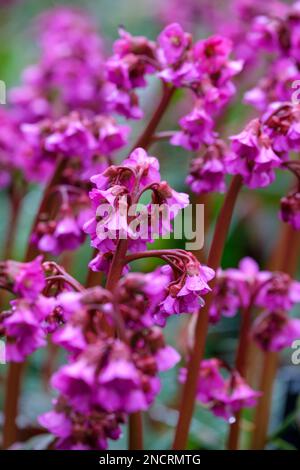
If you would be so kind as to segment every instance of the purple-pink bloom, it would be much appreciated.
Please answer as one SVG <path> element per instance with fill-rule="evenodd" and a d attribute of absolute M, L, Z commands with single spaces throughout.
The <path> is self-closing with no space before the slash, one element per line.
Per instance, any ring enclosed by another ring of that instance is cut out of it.
<path fill-rule="evenodd" d="M 281 197 L 280 206 L 280 217 L 282 221 L 288 223 L 296 230 L 300 230 L 300 192 L 293 192 L 282 198 Z"/>
<path fill-rule="evenodd" d="M 254 340 L 263 351 L 279 351 L 285 348 L 291 347 L 293 341 L 300 338 L 300 319 L 293 318 L 289 318 L 285 312 L 281 310 L 273 310 L 265 312 L 258 317 L 253 324 L 251 334 Z"/>
<path fill-rule="evenodd" d="M 224 192 L 226 188 L 225 177 L 227 170 L 226 164 L 227 158 L 231 155 L 224 142 L 218 139 L 215 143 L 209 146 L 203 154 L 198 156 L 192 160 L 188 177 L 187 177 L 186 182 L 191 188 L 194 193 L 199 194 L 213 192 Z"/>
<path fill-rule="evenodd" d="M 161 58 L 164 64 L 169 65 L 175 64 L 180 60 L 191 43 L 191 35 L 184 32 L 181 26 L 177 23 L 172 23 L 167 26 L 159 35 L 157 41 L 160 48 Z"/>
<path fill-rule="evenodd" d="M 11 302 L 12 309 L 9 315 L 1 322 L 4 329 L 4 333 L 7 341 L 6 346 L 6 356 L 8 361 L 17 362 L 22 362 L 26 357 L 37 349 L 46 345 L 46 334 L 43 321 L 52 313 L 55 306 L 55 299 L 40 296 L 32 302 L 25 299 L 18 299 Z"/>
<path fill-rule="evenodd" d="M 272 148 L 272 142 L 269 136 L 264 131 L 259 120 L 255 119 L 248 124 L 244 131 L 237 135 L 231 137 L 233 156 L 227 160 L 227 169 L 229 173 L 241 175 L 246 185 L 253 189 L 267 186 L 272 183 L 275 178 L 274 169 L 281 165 L 281 160 Z"/>
<path fill-rule="evenodd" d="M 171 139 L 170 144 L 182 146 L 188 150 L 195 151 L 199 150 L 204 145 L 210 145 L 215 141 L 216 135 L 213 129 L 214 127 L 214 123 L 210 115 L 204 110 L 206 109 L 199 102 L 191 112 L 182 118 L 181 118 L 179 122 L 182 130 L 174 134 Z"/>

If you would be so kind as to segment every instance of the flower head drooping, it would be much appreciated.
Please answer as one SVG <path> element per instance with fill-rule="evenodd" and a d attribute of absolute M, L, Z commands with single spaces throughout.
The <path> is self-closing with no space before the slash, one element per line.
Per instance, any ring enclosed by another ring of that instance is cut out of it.
<path fill-rule="evenodd" d="M 171 139 L 171 143 L 182 147 L 188 150 L 195 151 L 199 150 L 204 144 L 209 145 L 213 143 L 216 137 L 216 134 L 213 130 L 214 124 L 212 119 L 202 106 L 200 102 L 191 112 L 180 119 L 179 123 L 182 130 L 176 133 Z"/>
<path fill-rule="evenodd" d="M 165 233 L 172 230 L 170 222 L 175 218 L 179 211 L 188 205 L 189 199 L 185 193 L 178 193 L 165 182 L 161 181 L 158 160 L 154 157 L 150 156 L 141 148 L 137 148 L 118 166 L 111 166 L 101 174 L 92 176 L 92 182 L 97 186 L 89 193 L 95 216 L 85 224 L 85 230 L 91 237 L 93 246 L 103 254 L 108 254 L 114 251 L 119 239 L 124 238 L 128 240 L 128 250 L 131 252 L 144 251 L 148 242 L 152 242 L 155 235 Z M 139 213 L 137 208 L 141 195 L 148 190 L 152 193 L 152 205 L 145 206 L 143 212 Z M 105 259 L 100 255 L 90 263 L 93 269 L 103 268 L 108 269 L 111 256 L 106 255 Z M 152 211 L 152 207 L 161 209 L 163 205 L 164 210 Z"/>
<path fill-rule="evenodd" d="M 42 262 L 42 257 L 40 256 L 31 262 L 21 263 L 9 260 L 0 264 L 0 287 L 6 289 L 15 294 L 18 297 L 10 302 L 10 309 L 2 313 L 0 317 L 0 334 L 6 338 L 6 357 L 8 361 L 17 362 L 22 362 L 26 357 L 37 349 L 46 345 L 47 335 L 56 331 L 65 319 L 57 303 L 56 295 L 63 291 L 81 288 L 80 284 L 72 278 L 58 265 L 52 262 Z"/>
<path fill-rule="evenodd" d="M 7 361 L 17 362 L 21 362 L 29 355 L 37 349 L 46 345 L 46 332 L 44 323 L 46 322 L 47 317 L 51 316 L 55 307 L 55 300 L 41 295 L 33 301 L 26 299 L 18 299 L 11 302 L 11 311 L 7 312 L 7 316 L 1 317 L 1 329 L 6 338 L 6 357 Z"/>
<path fill-rule="evenodd" d="M 280 210 L 280 217 L 282 221 L 288 223 L 296 230 L 300 230 L 300 192 L 292 192 L 286 196 L 282 198 L 280 202 L 281 205 Z"/>
<path fill-rule="evenodd" d="M 208 359 L 201 362 L 199 373 L 197 392 L 197 399 L 211 410 L 213 414 L 226 420 L 231 423 L 234 422 L 234 415 L 240 410 L 246 407 L 252 407 L 256 405 L 260 393 L 252 389 L 236 370 L 228 371 L 228 367 L 224 367 L 224 364 L 219 359 Z M 181 369 L 179 379 L 182 383 L 186 381 L 186 369 Z"/>
<path fill-rule="evenodd" d="M 256 50 L 265 51 L 272 54 L 272 63 L 268 68 L 263 78 L 259 81 L 257 86 L 249 91 L 245 95 L 245 101 L 264 112 L 272 102 L 290 102 L 292 98 L 294 84 L 300 77 L 298 44 L 299 46 L 300 15 L 299 2 L 293 2 L 290 6 L 278 1 L 280 8 L 278 14 L 274 14 L 273 9 L 267 10 L 253 20 L 250 28 L 247 34 L 247 39 L 249 46 Z"/>
<path fill-rule="evenodd" d="M 183 31 L 182 27 L 177 23 L 172 23 L 167 26 L 159 35 L 157 41 L 160 48 L 159 53 L 161 61 L 164 65 L 173 65 L 179 63 L 190 46 L 192 41 L 191 35 Z"/>
<path fill-rule="evenodd" d="M 240 174 L 243 178 L 245 183 L 251 188 L 264 187 L 270 184 L 275 178 L 274 169 L 280 166 L 281 161 L 274 151 L 270 138 L 263 128 L 258 120 L 252 120 L 242 133 L 235 136 L 231 137 L 232 141 L 233 156 L 227 163 L 228 172 L 234 174 Z"/>
<path fill-rule="evenodd" d="M 225 144 L 222 140 L 218 139 L 205 150 L 204 154 L 193 159 L 190 166 L 190 171 L 188 176 L 186 182 L 191 188 L 194 193 L 199 194 L 214 192 L 224 192 L 226 188 L 225 181 L 226 169 L 226 160 L 230 157 L 230 153 Z"/>
<path fill-rule="evenodd" d="M 135 315 L 139 300 L 137 290 L 138 277 L 131 275 L 121 281 L 117 300 L 110 292 L 98 287 L 78 293 L 64 293 L 58 296 L 57 302 L 68 321 L 53 337 L 54 341 L 69 351 L 69 362 L 58 370 L 52 377 L 52 386 L 61 393 L 54 405 L 54 410 L 40 417 L 40 423 L 59 438 L 57 448 L 72 449 L 78 446 L 95 449 L 108 447 L 107 439 L 115 439 L 119 437 L 119 424 L 123 421 L 126 414 L 147 409 L 159 391 L 160 383 L 157 374 L 174 366 L 179 360 L 179 355 L 174 349 L 166 345 L 161 330 L 138 320 Z M 109 335 L 105 327 L 108 323 L 118 328 L 120 319 L 126 326 L 123 339 L 117 339 Z M 128 302 L 128 288 L 134 294 L 135 301 Z M 81 427 L 81 434 L 76 434 L 76 420 Z M 148 304 L 145 293 L 144 299 L 149 307 L 155 302 L 153 297 Z M 98 428 L 98 436 L 94 433 Z M 90 432 L 86 426 L 91 426 Z"/>
<path fill-rule="evenodd" d="M 293 318 L 289 318 L 287 314 L 282 310 L 269 310 L 259 316 L 254 323 L 251 334 L 254 340 L 263 351 L 279 351 L 285 348 L 291 347 L 294 340 L 299 339 L 300 335 L 300 319 Z"/>
<path fill-rule="evenodd" d="M 126 417 L 121 413 L 108 413 L 101 410 L 94 410 L 90 413 L 81 413 L 73 409 L 62 395 L 54 402 L 54 409 L 46 413 L 39 417 L 39 421 L 42 426 L 47 429 L 57 438 L 56 448 L 60 450 L 103 450 L 108 448 L 108 439 L 117 440 L 121 435 L 121 430 L 120 425 L 124 423 Z"/>
<path fill-rule="evenodd" d="M 210 310 L 210 321 L 214 323 L 218 322 L 222 316 L 229 317 L 236 315 L 239 310 L 243 311 L 248 308 L 262 308 L 267 311 L 280 310 L 290 311 L 294 305 L 300 302 L 300 283 L 294 280 L 287 274 L 280 272 L 259 271 L 259 267 L 255 261 L 250 258 L 244 258 L 239 264 L 238 270 L 231 268 L 224 270 L 219 269 L 217 272 L 217 277 L 215 289 L 215 295 Z"/>
<path fill-rule="evenodd" d="M 133 36 L 123 28 L 119 28 L 120 38 L 114 43 L 114 55 L 107 60 L 106 65 L 106 71 L 108 82 L 105 87 L 105 99 L 109 110 L 113 110 L 123 115 L 127 118 L 140 119 L 143 115 L 139 105 L 138 97 L 134 89 L 147 86 L 145 76 L 156 71 L 157 66 L 156 55 L 156 47 L 155 43 L 142 36 Z"/>
<path fill-rule="evenodd" d="M 102 48 L 102 41 L 91 21 L 82 11 L 65 7 L 58 7 L 42 15 L 38 23 L 42 56 L 38 63 L 27 68 L 23 74 L 23 80 L 21 86 L 12 90 L 11 98 L 16 116 L 22 122 L 35 122 L 46 117 L 56 118 L 73 110 L 79 110 L 97 113 L 105 112 L 107 108 L 104 97 L 104 91 L 105 79 L 103 73 L 103 66 L 104 62 Z"/>
<path fill-rule="evenodd" d="M 174 314 L 189 313 L 196 313 L 204 304 L 203 296 L 211 290 L 208 283 L 214 276 L 214 272 L 211 268 L 201 265 L 190 253 L 187 260 L 183 261 L 184 268 L 183 273 L 176 278 L 169 285 L 167 291 L 168 294 L 162 303 L 157 314 L 157 320 L 159 324 L 164 325 L 167 317 Z"/>
<path fill-rule="evenodd" d="M 18 296 L 35 300 L 43 290 L 46 285 L 46 280 L 44 270 L 42 264 L 42 256 L 39 256 L 31 262 L 26 263 L 22 263 L 10 260 L 0 263 L 0 278 L 3 278 L 3 283 L 15 293 Z"/>

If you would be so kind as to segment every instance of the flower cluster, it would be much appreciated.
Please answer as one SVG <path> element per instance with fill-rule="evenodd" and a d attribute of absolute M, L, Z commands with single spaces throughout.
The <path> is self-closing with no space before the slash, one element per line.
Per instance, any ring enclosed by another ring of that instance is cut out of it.
<path fill-rule="evenodd" d="M 192 90 L 196 98 L 192 111 L 179 120 L 181 130 L 170 139 L 172 144 L 181 146 L 189 150 L 197 151 L 204 145 L 210 145 L 216 140 L 217 134 L 214 129 L 214 122 L 211 116 L 220 112 L 235 93 L 235 88 L 231 79 L 242 70 L 242 61 L 232 61 L 229 57 L 232 50 L 231 41 L 221 36 L 213 36 L 207 39 L 198 41 L 193 45 L 190 38 L 178 24 L 172 24 L 165 28 L 159 37 L 159 42 L 167 68 L 160 72 L 160 78 L 176 87 L 186 87 Z"/>
<path fill-rule="evenodd" d="M 245 184 L 251 188 L 264 187 L 273 182 L 275 177 L 274 169 L 281 167 L 289 158 L 289 152 L 299 149 L 299 105 L 274 103 L 264 115 L 262 119 L 253 119 L 240 134 L 231 137 L 232 143 L 233 156 L 227 163 L 228 172 L 232 174 L 240 174 L 243 178 Z"/>
<path fill-rule="evenodd" d="M 252 258 L 243 258 L 237 268 L 215 270 L 200 263 L 195 254 L 179 248 L 147 250 L 156 238 L 170 234 L 175 217 L 190 204 L 188 194 L 176 191 L 161 177 L 159 160 L 147 152 L 151 143 L 167 138 L 172 145 L 194 152 L 186 182 L 195 194 L 226 191 L 226 177 L 234 174 L 232 189 L 238 181 L 251 189 L 266 187 L 273 182 L 278 169 L 292 172 L 297 177 L 298 187 L 281 199 L 281 219 L 300 230 L 300 164 L 293 156 L 300 146 L 300 105 L 290 101 L 290 83 L 299 77 L 300 2 L 291 6 L 272 0 L 267 6 L 256 0 L 235 0 L 219 8 L 216 16 L 210 15 L 216 1 L 198 3 L 188 0 L 179 11 L 184 17 L 201 13 L 215 24 L 215 35 L 197 41 L 176 22 L 167 24 L 155 40 L 133 35 L 121 27 L 111 55 L 104 57 L 101 38 L 89 18 L 76 9 L 59 7 L 41 16 L 38 23 L 41 53 L 38 63 L 25 69 L 20 87 L 11 90 L 9 111 L 0 112 L 0 188 L 7 188 L 13 206 L 12 225 L 17 225 L 17 210 L 22 201 L 13 199 L 33 182 L 46 185 L 28 242 L 26 262 L 0 261 L 0 286 L 15 297 L 0 317 L 0 335 L 5 338 L 7 361 L 21 362 L 37 349 L 45 346 L 48 339 L 65 351 L 66 361 L 52 376 L 51 384 L 57 393 L 52 410 L 39 417 L 40 424 L 54 435 L 56 449 L 100 450 L 109 448 L 109 440 L 118 440 L 129 415 L 149 409 L 161 390 L 160 373 L 169 370 L 180 361 L 180 354 L 166 342 L 163 332 L 169 318 L 176 315 L 198 314 L 196 330 L 204 330 L 188 344 L 194 347 L 188 367 L 180 370 L 179 382 L 192 384 L 189 394 L 193 399 L 197 377 L 196 398 L 216 415 L 235 425 L 234 432 L 238 431 L 240 410 L 255 406 L 260 395 L 246 383 L 244 342 L 251 338 L 264 352 L 281 350 L 300 337 L 300 319 L 293 316 L 293 307 L 300 302 L 300 283 L 284 272 L 262 271 Z M 257 46 L 271 52 L 275 59 L 260 83 L 246 94 L 245 100 L 255 105 L 263 114 L 248 122 L 242 132 L 232 135 L 228 146 L 218 119 L 236 93 L 234 79 L 246 66 L 250 72 Z M 218 359 L 202 359 L 208 316 L 211 324 L 239 313 L 250 323 L 249 329 L 242 326 L 235 369 Z M 147 87 L 150 75 L 162 83 L 162 96 L 146 127 L 124 159 L 116 157 L 117 151 L 127 146 L 130 128 L 115 119 L 141 119 L 143 115 L 139 99 L 139 90 Z M 55 261 L 43 261 L 42 255 L 33 259 L 33 252 L 58 256 L 66 250 L 76 251 L 85 239 L 90 237 L 93 256 L 85 288 Z M 178 89 L 189 92 L 191 98 L 177 130 L 156 131 L 168 105 Z M 209 258 L 214 268 L 219 265 L 236 195 L 228 192 L 216 228 L 223 224 L 220 239 L 216 229 Z M 162 265 L 147 273 L 129 272 L 130 262 L 156 257 Z M 189 408 L 183 400 L 179 422 L 190 423 Z M 105 272 L 106 285 L 93 287 L 99 279 L 98 272 Z"/>
<path fill-rule="evenodd" d="M 235 419 L 235 415 L 240 409 L 256 406 L 257 400 L 261 394 L 250 387 L 236 370 L 228 370 L 227 366 L 219 360 L 214 358 L 201 361 L 198 379 L 197 394 L 197 400 L 208 408 L 213 414 L 226 420 L 230 423 L 234 423 Z M 180 382 L 185 382 L 186 378 L 186 369 L 181 369 L 179 377 Z"/>
<path fill-rule="evenodd" d="M 227 172 L 227 161 L 229 162 L 232 157 L 231 151 L 221 139 L 217 139 L 214 143 L 208 146 L 205 150 L 202 155 L 199 155 L 191 161 L 190 170 L 186 182 L 194 193 L 199 194 L 214 192 L 224 192 L 226 189 L 225 176 Z"/>
<path fill-rule="evenodd" d="M 125 145 L 129 129 L 123 125 L 117 125 L 113 118 L 106 116 L 83 117 L 74 112 L 67 116 L 54 121 L 48 119 L 35 124 L 23 124 L 22 129 L 23 141 L 18 150 L 16 160 L 23 168 L 27 179 L 40 181 L 46 179 L 54 172 L 54 168 L 61 163 L 64 167 L 60 185 L 54 186 L 52 194 L 48 196 L 60 201 L 59 212 L 54 214 L 43 213 L 43 219 L 39 220 L 31 241 L 42 251 L 57 255 L 63 251 L 76 249 L 85 239 L 83 225 L 91 216 L 90 204 L 87 195 L 87 191 L 90 186 L 90 177 L 94 174 L 107 168 L 112 152 Z"/>
<path fill-rule="evenodd" d="M 63 7 L 59 7 L 42 15 L 38 24 L 40 33 L 39 37 L 42 53 L 40 62 L 25 69 L 21 86 L 12 90 L 10 97 L 16 117 L 22 122 L 33 122 L 48 117 L 56 118 L 73 110 L 91 110 L 95 113 L 101 113 L 107 109 L 103 95 L 103 88 L 105 81 L 103 74 L 103 63 L 102 42 L 96 30 L 89 19 L 83 12 Z"/>
<path fill-rule="evenodd" d="M 87 183 L 90 177 L 98 171 L 104 169 L 112 152 L 126 145 L 129 128 L 123 125 L 118 125 L 112 117 L 99 115 L 92 117 L 86 117 L 77 112 L 74 112 L 57 120 L 44 120 L 34 124 L 23 124 L 21 128 L 23 141 L 18 150 L 16 160 L 23 169 L 28 180 L 43 182 L 49 179 L 59 158 L 64 158 L 68 167 L 67 184 L 74 184 L 81 181 Z"/>
<path fill-rule="evenodd" d="M 23 361 L 25 357 L 41 347 L 46 345 L 46 335 L 51 325 L 54 326 L 59 323 L 59 318 L 55 316 L 55 302 L 53 298 L 46 297 L 43 292 L 46 287 L 46 279 L 42 263 L 42 258 L 38 257 L 34 261 L 27 263 L 20 263 L 13 261 L 7 261 L 0 264 L 0 279 L 1 286 L 13 292 L 18 298 L 11 301 L 11 310 L 2 313 L 0 318 L 1 322 L 0 324 L 1 334 L 6 337 L 6 355 L 8 361 L 19 362 Z"/>
<path fill-rule="evenodd" d="M 158 66 L 156 58 L 156 43 L 142 36 L 133 36 L 122 28 L 119 28 L 120 37 L 114 44 L 114 55 L 107 60 L 106 65 L 107 84 L 105 89 L 106 93 L 106 101 L 108 108 L 119 113 L 127 118 L 139 119 L 144 115 L 139 106 L 138 96 L 135 91 L 135 88 L 146 87 L 145 75 L 154 73 Z"/>
<path fill-rule="evenodd" d="M 141 148 L 137 148 L 118 166 L 113 165 L 109 167 L 102 173 L 91 178 L 96 187 L 89 193 L 95 215 L 92 219 L 85 224 L 85 231 L 91 236 L 92 246 L 98 250 L 100 254 L 89 264 L 92 270 L 108 270 L 110 260 L 119 240 L 126 239 L 128 243 L 128 248 L 130 252 L 142 251 L 146 246 L 147 242 L 151 242 L 156 234 L 166 233 L 171 230 L 170 221 L 176 216 L 179 211 L 188 205 L 189 201 L 188 195 L 184 193 L 178 193 L 169 186 L 166 181 L 161 181 L 159 170 L 159 161 L 154 157 L 150 156 Z M 142 194 L 149 190 L 152 195 L 152 204 L 148 205 L 140 214 L 137 205 Z M 164 205 L 165 212 L 161 211 Z"/>
<path fill-rule="evenodd" d="M 124 297 L 121 313 L 124 315 L 124 321 L 132 328 L 153 325 L 165 326 L 167 318 L 173 315 L 197 313 L 204 304 L 203 296 L 212 290 L 207 283 L 214 277 L 214 271 L 210 268 L 200 264 L 194 256 L 188 252 L 180 252 L 180 250 L 161 250 L 160 256 L 163 260 L 167 260 L 169 264 L 159 268 L 149 274 L 131 273 L 126 275 L 120 284 L 120 295 Z"/>
<path fill-rule="evenodd" d="M 107 439 L 117 439 L 120 434 L 119 424 L 124 421 L 126 414 L 149 408 L 160 388 L 160 381 L 157 374 L 174 366 L 179 360 L 179 355 L 174 349 L 166 345 L 160 329 L 156 327 L 145 328 L 141 323 L 138 329 L 136 321 L 132 330 L 129 326 L 135 313 L 127 314 L 131 307 L 128 303 L 124 287 L 119 288 L 121 293 L 116 302 L 112 295 L 104 289 L 98 287 L 79 293 L 63 293 L 56 299 L 68 322 L 53 335 L 54 342 L 69 351 L 69 363 L 61 367 L 52 377 L 52 385 L 60 394 L 54 405 L 54 409 L 40 417 L 40 423 L 58 437 L 57 448 L 64 449 L 102 449 L 107 448 Z M 119 330 L 121 339 L 115 338 L 109 334 L 111 328 Z M 81 425 L 82 432 L 76 432 Z"/>
<path fill-rule="evenodd" d="M 257 86 L 249 91 L 245 95 L 245 101 L 260 110 L 265 111 L 270 103 L 280 101 L 280 102 L 291 101 L 293 91 L 293 83 L 300 78 L 299 59 L 300 6 L 300 2 L 295 2 L 289 6 L 282 4 L 282 10 L 279 16 L 274 15 L 274 13 L 271 9 L 255 18 L 248 33 L 247 38 L 248 44 L 257 50 L 263 50 L 273 54 L 273 58 L 272 65 L 267 69 L 267 73 L 259 82 Z"/>
<path fill-rule="evenodd" d="M 275 351 L 291 346 L 293 341 L 299 337 L 300 329 L 300 319 L 290 318 L 288 314 L 296 303 L 300 303 L 300 282 L 294 280 L 287 274 L 279 272 L 260 271 L 258 265 L 250 258 L 244 258 L 239 264 L 238 269 L 218 270 L 213 303 L 210 310 L 210 318 L 212 323 L 219 321 L 222 314 L 226 317 L 232 317 L 240 310 L 242 315 L 249 314 L 249 310 L 258 309 L 262 311 L 253 324 L 251 334 L 255 341 L 262 349 Z"/>
<path fill-rule="evenodd" d="M 179 20 L 184 27 L 193 28 L 197 28 L 199 24 L 204 27 L 207 34 L 214 32 L 225 35 L 231 39 L 233 43 L 235 54 L 250 64 L 254 62 L 256 50 L 249 42 L 248 34 L 249 26 L 256 17 L 271 14 L 277 17 L 283 16 L 286 13 L 287 5 L 277 0 L 268 0 L 268 2 L 262 2 L 259 0 L 234 0 L 220 3 L 219 0 L 204 0 L 200 2 L 196 0 L 186 0 L 183 5 L 179 0 L 166 0 L 160 7 L 158 20 L 168 23 Z"/>

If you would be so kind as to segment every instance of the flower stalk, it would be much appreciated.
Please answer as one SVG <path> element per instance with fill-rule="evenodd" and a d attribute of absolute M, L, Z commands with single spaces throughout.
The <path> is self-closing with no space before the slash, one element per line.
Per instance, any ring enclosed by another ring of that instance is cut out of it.
<path fill-rule="evenodd" d="M 211 284 L 212 290 L 207 296 L 205 305 L 198 314 L 198 316 L 195 328 L 193 349 L 189 358 L 187 378 L 183 388 L 178 420 L 173 447 L 174 450 L 182 450 L 186 448 L 189 430 L 194 408 L 198 378 L 199 367 L 204 354 L 209 322 L 209 311 L 211 303 L 213 299 L 213 288 L 216 280 L 213 280 Z M 216 223 L 214 234 L 208 257 L 208 265 L 215 270 L 220 266 L 223 252 L 233 213 L 236 201 L 242 185 L 242 178 L 239 176 L 235 176 L 232 181 L 229 189 L 227 193 Z"/>
<path fill-rule="evenodd" d="M 255 412 L 254 425 L 251 448 L 255 450 L 263 449 L 266 443 L 271 409 L 273 385 L 275 380 L 278 364 L 278 353 L 274 352 L 266 352 L 264 356 L 259 389 L 263 394 L 259 401 Z M 284 224 L 280 241 L 275 251 L 273 260 L 271 260 L 272 269 L 282 271 L 293 276 L 297 267 L 297 257 L 300 247 L 300 240 L 299 231 L 294 230 L 290 225 Z"/>
<path fill-rule="evenodd" d="M 236 356 L 235 367 L 241 376 L 245 378 L 247 370 L 248 357 L 249 343 L 249 333 L 251 325 L 251 316 L 252 304 L 251 301 L 249 305 L 242 313 L 242 318 L 239 339 L 238 347 Z M 242 411 L 243 410 L 239 410 L 236 414 L 234 423 L 230 424 L 230 428 L 228 442 L 228 450 L 236 450 L 239 448 L 240 426 Z"/>

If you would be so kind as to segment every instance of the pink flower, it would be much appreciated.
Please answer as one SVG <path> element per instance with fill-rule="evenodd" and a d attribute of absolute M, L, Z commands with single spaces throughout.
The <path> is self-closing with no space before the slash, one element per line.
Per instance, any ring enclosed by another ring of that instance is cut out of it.
<path fill-rule="evenodd" d="M 293 341 L 300 338 L 300 319 L 289 318 L 283 311 L 277 310 L 272 311 L 268 311 L 260 315 L 256 320 L 252 328 L 252 337 L 261 349 L 265 351 L 279 351 L 292 345 Z"/>
<path fill-rule="evenodd" d="M 159 162 L 157 158 L 152 156 L 149 156 L 145 150 L 141 148 L 136 148 L 129 156 L 129 157 L 122 162 L 122 165 L 131 169 L 135 172 L 138 177 L 140 186 L 142 187 L 145 186 L 145 187 L 153 183 L 156 183 L 160 181 Z"/>
<path fill-rule="evenodd" d="M 279 272 L 271 273 L 270 278 L 260 288 L 256 298 L 256 305 L 264 308 L 270 311 L 279 309 L 287 311 L 292 309 L 295 304 L 300 302 L 300 282 L 294 280 L 287 274 Z"/>
<path fill-rule="evenodd" d="M 55 302 L 53 298 L 48 298 L 41 296 L 31 302 L 25 299 L 19 299 L 11 302 L 12 310 L 2 322 L 4 333 L 7 339 L 6 350 L 6 356 L 8 361 L 17 362 L 21 362 L 30 354 L 39 348 L 46 345 L 46 334 L 43 321 L 51 314 L 55 306 Z"/>
<path fill-rule="evenodd" d="M 71 405 L 80 412 L 87 412 L 91 406 L 91 401 L 92 391 L 95 380 L 95 368 L 84 360 L 78 360 L 78 361 L 65 365 L 54 374 L 51 380 L 51 385 L 69 399 Z"/>
<path fill-rule="evenodd" d="M 47 428 L 50 432 L 56 436 L 61 438 L 65 438 L 72 433 L 72 424 L 65 414 L 61 412 L 60 413 L 55 411 L 50 411 L 39 417 L 39 422 L 43 427 Z"/>
<path fill-rule="evenodd" d="M 145 396 L 141 388 L 140 376 L 137 370 L 131 362 L 120 358 L 109 363 L 101 372 L 98 378 L 98 386 L 96 390 L 96 395 L 95 400 L 108 411 L 123 411 L 130 413 L 146 409 L 149 407 Z"/>
<path fill-rule="evenodd" d="M 219 192 L 224 192 L 226 188 L 225 177 L 227 170 L 226 164 L 227 160 L 231 156 L 224 142 L 218 139 L 214 144 L 210 145 L 206 150 L 204 154 L 193 159 L 190 166 L 190 171 L 186 181 L 187 184 L 191 186 L 192 191 L 199 194 L 216 191 Z"/>
<path fill-rule="evenodd" d="M 46 283 L 44 271 L 42 265 L 43 256 L 39 256 L 32 261 L 25 263 L 21 263 L 9 260 L 5 262 L 4 274 L 10 284 L 12 282 L 14 293 L 21 297 L 32 299 L 32 300 L 38 297 L 45 287 Z"/>
<path fill-rule="evenodd" d="M 85 235 L 74 217 L 70 215 L 67 215 L 57 222 L 55 229 L 53 233 L 47 233 L 44 235 L 42 235 L 38 242 L 38 246 L 41 251 L 48 252 L 57 255 L 66 250 L 74 250 L 80 246 L 84 242 Z"/>
<path fill-rule="evenodd" d="M 189 262 L 186 267 L 186 275 L 182 276 L 175 282 L 171 283 L 168 289 L 169 293 L 161 305 L 156 317 L 159 324 L 164 325 L 167 317 L 174 314 L 191 313 L 196 313 L 204 304 L 203 296 L 211 290 L 208 283 L 214 276 L 214 271 L 209 267 L 201 265 L 197 262 Z"/>
<path fill-rule="evenodd" d="M 192 112 L 181 118 L 179 122 L 182 130 L 176 133 L 171 139 L 171 144 L 182 146 L 188 150 L 195 151 L 199 150 L 203 144 L 209 145 L 214 142 L 216 135 L 213 130 L 214 124 L 212 119 L 201 105 L 199 103 L 192 111 Z"/>
<path fill-rule="evenodd" d="M 91 412 L 81 413 L 72 409 L 67 401 L 62 395 L 54 403 L 54 409 L 42 415 L 38 418 L 41 425 L 47 429 L 58 438 L 55 444 L 55 448 L 61 450 L 103 450 L 108 448 L 108 439 L 115 440 L 119 438 L 121 433 L 120 424 L 124 422 L 122 414 L 105 413 L 101 410 L 95 409 Z"/>
<path fill-rule="evenodd" d="M 233 44 L 231 40 L 225 37 L 219 36 L 212 36 L 207 39 L 201 40 L 197 42 L 194 46 L 193 50 L 194 58 L 196 62 L 197 66 L 201 72 L 211 74 L 217 73 L 223 66 L 227 65 L 229 56 L 232 51 Z"/>
<path fill-rule="evenodd" d="M 291 193 L 281 199 L 280 204 L 281 204 L 280 213 L 280 217 L 282 221 L 288 223 L 296 230 L 300 230 L 300 193 L 296 191 L 295 193 Z"/>
<path fill-rule="evenodd" d="M 160 47 L 162 59 L 164 64 L 168 64 L 172 65 L 177 63 L 182 57 L 185 52 L 190 45 L 191 42 L 191 38 L 190 34 L 184 32 L 180 25 L 177 23 L 172 23 L 167 26 L 159 35 L 157 41 Z"/>
<path fill-rule="evenodd" d="M 275 177 L 274 169 L 280 166 L 281 160 L 273 150 L 270 139 L 266 133 L 265 135 L 258 120 L 252 120 L 245 130 L 237 135 L 232 137 L 232 148 L 234 155 L 227 162 L 227 168 L 229 173 L 234 174 L 240 174 L 243 178 L 245 183 L 251 188 L 265 187 L 272 183 Z"/>
<path fill-rule="evenodd" d="M 211 410 L 213 414 L 230 422 L 234 422 L 234 416 L 240 409 L 256 406 L 257 400 L 261 394 L 250 387 L 236 370 L 228 372 L 228 368 L 223 366 L 222 362 L 217 359 L 209 359 L 201 361 L 198 380 L 197 395 L 197 399 Z M 185 382 L 187 373 L 185 368 L 180 372 L 179 381 Z"/>

